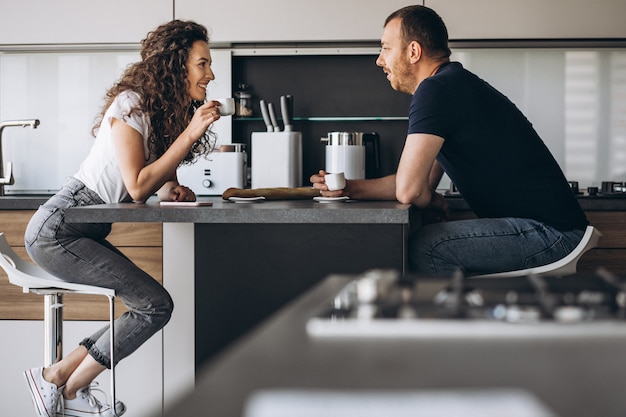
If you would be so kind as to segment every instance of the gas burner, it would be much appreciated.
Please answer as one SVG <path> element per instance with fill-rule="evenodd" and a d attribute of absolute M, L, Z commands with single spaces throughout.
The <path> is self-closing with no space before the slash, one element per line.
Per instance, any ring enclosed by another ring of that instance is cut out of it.
<path fill-rule="evenodd" d="M 626 198 L 626 182 L 602 181 L 600 188 L 593 186 L 586 187 L 586 192 L 579 190 L 579 183 L 576 181 L 567 181 L 573 194 L 577 196 L 597 197 L 606 198 Z"/>
<path fill-rule="evenodd" d="M 518 336 L 583 337 L 593 334 L 614 337 L 626 337 L 626 281 L 601 268 L 595 274 L 570 276 L 561 278 L 553 277 L 530 276 L 518 278 L 467 278 L 458 273 L 446 283 L 433 278 L 402 276 L 395 271 L 374 270 L 352 280 L 336 295 L 329 307 L 309 321 L 307 328 L 312 336 L 391 336 L 400 337 L 427 336 L 454 337 L 514 337 Z M 440 282 L 439 290 L 426 296 L 423 286 L 432 288 L 434 282 Z"/>
<path fill-rule="evenodd" d="M 611 196 L 626 197 L 626 183 L 622 182 L 603 181 L 601 184 L 601 188 L 597 193 L 604 196 Z"/>

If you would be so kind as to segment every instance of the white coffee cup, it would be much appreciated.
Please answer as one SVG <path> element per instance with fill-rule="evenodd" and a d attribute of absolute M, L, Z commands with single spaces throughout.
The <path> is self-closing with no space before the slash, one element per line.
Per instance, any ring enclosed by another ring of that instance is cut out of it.
<path fill-rule="evenodd" d="M 218 98 L 220 99 L 215 99 L 213 100 L 219 102 L 219 111 L 221 116 L 229 116 L 235 114 L 235 103 L 234 98 Z"/>
<path fill-rule="evenodd" d="M 343 172 L 339 173 L 327 173 L 324 178 L 329 191 L 332 191 L 344 189 L 346 185 L 346 181 L 345 176 Z"/>

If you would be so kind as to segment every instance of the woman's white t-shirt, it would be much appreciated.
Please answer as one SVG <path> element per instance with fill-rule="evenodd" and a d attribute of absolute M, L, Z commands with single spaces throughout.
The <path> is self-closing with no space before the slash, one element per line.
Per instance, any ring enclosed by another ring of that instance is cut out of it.
<path fill-rule="evenodd" d="M 155 159 L 150 157 L 147 142 L 149 136 L 150 124 L 148 117 L 140 111 L 136 111 L 130 116 L 130 110 L 139 103 L 140 97 L 135 91 L 124 91 L 117 96 L 105 114 L 95 140 L 94 144 L 85 160 L 81 164 L 79 171 L 73 176 L 99 195 L 105 203 L 114 203 L 131 201 L 131 198 L 125 186 L 119 167 L 114 143 L 111 133 L 111 123 L 113 119 L 117 119 L 125 123 L 139 132 L 143 138 L 144 154 L 147 165 Z"/>

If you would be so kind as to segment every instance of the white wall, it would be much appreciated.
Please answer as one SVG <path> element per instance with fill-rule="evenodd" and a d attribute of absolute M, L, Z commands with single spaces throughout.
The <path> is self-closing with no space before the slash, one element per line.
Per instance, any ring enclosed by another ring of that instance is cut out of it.
<path fill-rule="evenodd" d="M 11 53 L 0 56 L 0 121 L 22 119 L 38 119 L 42 122 L 37 129 L 10 127 L 5 128 L 2 135 L 3 158 L 5 162 L 12 161 L 15 185 L 5 187 L 7 194 L 24 190 L 45 192 L 59 189 L 65 177 L 74 174 L 94 143 L 91 134 L 94 118 L 99 112 L 106 89 L 117 79 L 128 64 L 139 59 L 139 53 L 130 51 L 78 52 L 49 50 L 44 52 Z"/>

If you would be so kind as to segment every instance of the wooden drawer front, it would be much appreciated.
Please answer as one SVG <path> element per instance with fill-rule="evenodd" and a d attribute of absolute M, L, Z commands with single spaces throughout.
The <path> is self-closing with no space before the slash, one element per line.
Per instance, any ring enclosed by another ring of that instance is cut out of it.
<path fill-rule="evenodd" d="M 107 240 L 117 247 L 132 246 L 145 247 L 143 246 L 162 247 L 162 223 L 114 223 L 112 227 L 112 231 Z M 35 212 L 32 210 L 4 210 L 0 212 L 0 232 L 4 232 L 11 247 L 17 247 L 24 246 L 24 234 L 28 223 Z"/>
<path fill-rule="evenodd" d="M 599 230 L 603 235 L 599 241 L 598 247 L 603 248 L 626 248 L 626 212 L 587 212 L 586 215 L 591 224 Z"/>
<path fill-rule="evenodd" d="M 107 239 L 141 268 L 162 284 L 162 223 L 115 223 L 112 227 L 112 232 Z M 0 269 L 0 320 L 43 320 L 43 297 L 35 294 L 23 293 L 21 288 L 10 284 L 4 271 Z M 89 295 L 64 295 L 64 320 L 108 320 L 108 302 L 105 297 Z M 24 247 L 24 231 L 35 210 L 6 210 L 0 212 L 0 232 L 5 233 L 8 241 L 17 254 L 25 259 L 29 259 Z M 116 300 L 116 316 L 121 314 L 127 310 L 121 301 Z"/>
<path fill-rule="evenodd" d="M 111 243 L 118 248 L 125 247 L 162 247 L 162 223 L 113 223 L 111 234 L 106 239 Z"/>
<path fill-rule="evenodd" d="M 34 210 L 0 210 L 0 232 L 4 233 L 10 246 L 15 247 L 24 247 L 24 235 L 26 227 L 31 218 L 35 212 Z"/>
<path fill-rule="evenodd" d="M 599 267 L 603 267 L 616 275 L 626 276 L 626 249 L 616 249 L 594 248 L 585 254 L 579 261 L 577 270 L 580 272 L 595 272 Z"/>

